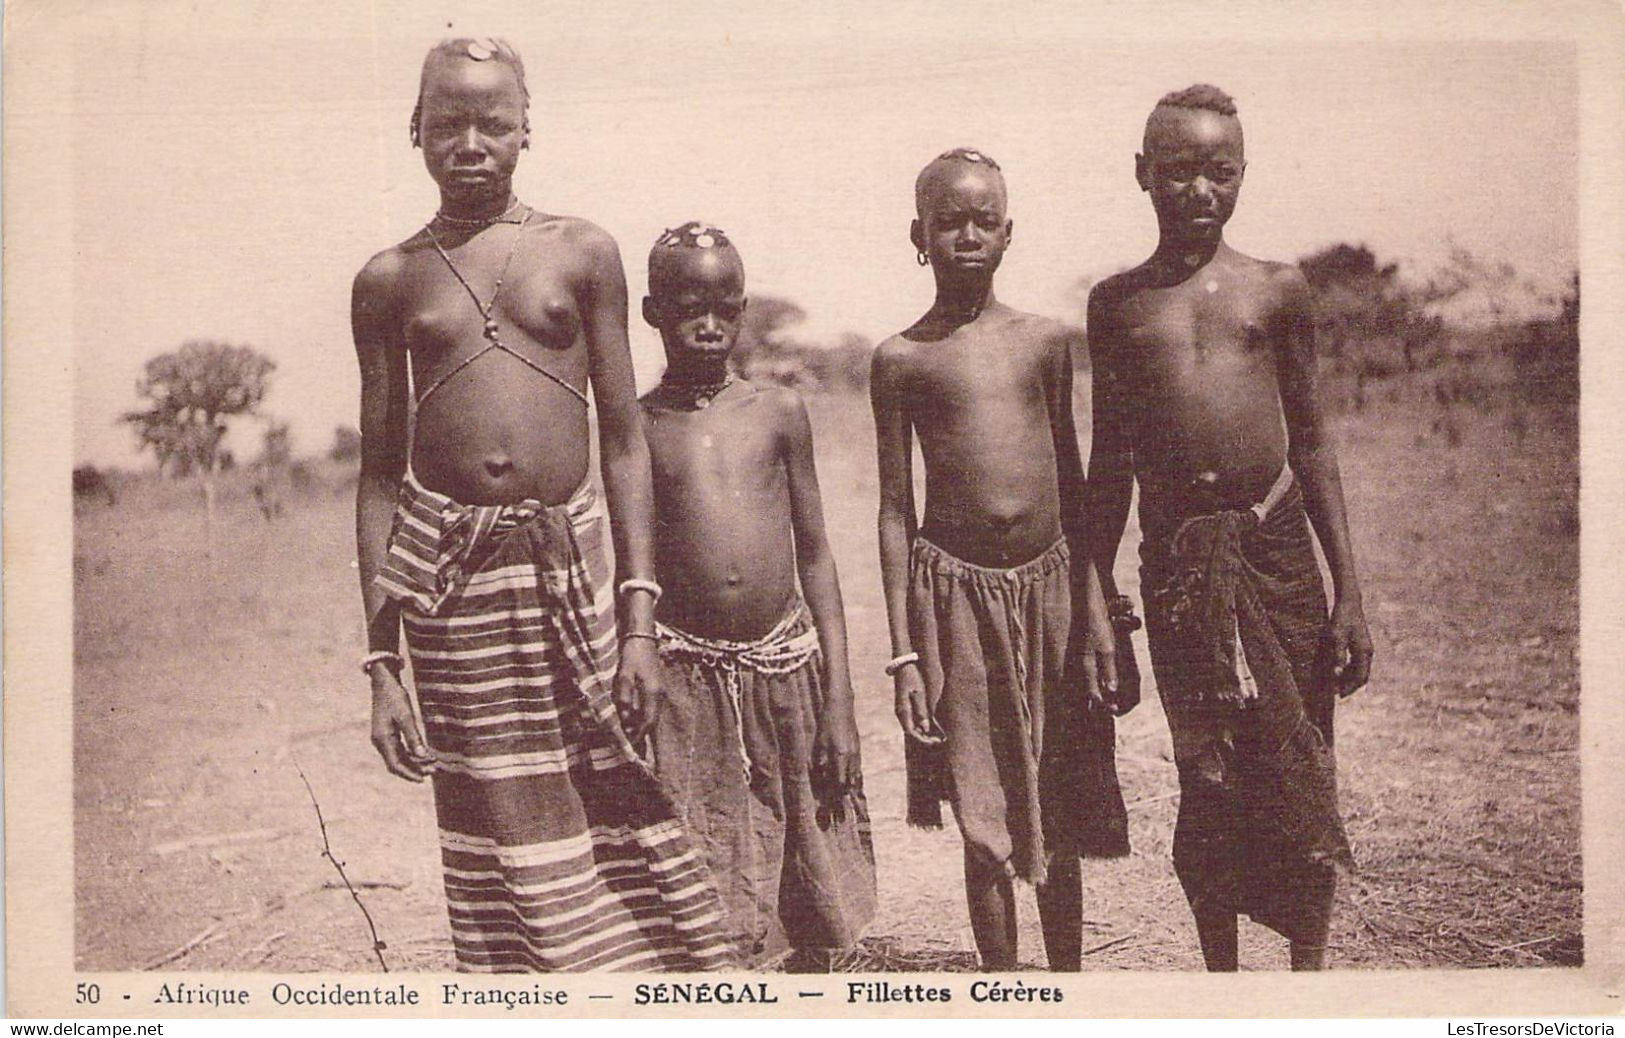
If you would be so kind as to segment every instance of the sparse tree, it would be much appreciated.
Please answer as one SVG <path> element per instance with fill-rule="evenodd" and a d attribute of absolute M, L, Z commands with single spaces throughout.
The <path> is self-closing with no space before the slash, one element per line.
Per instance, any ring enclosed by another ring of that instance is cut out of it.
<path fill-rule="evenodd" d="M 257 461 L 259 467 L 270 470 L 279 470 L 285 468 L 290 462 L 292 458 L 291 425 L 286 419 L 271 419 L 263 433 L 261 453 Z"/>
<path fill-rule="evenodd" d="M 855 392 L 867 391 L 874 345 L 869 339 L 857 333 L 849 331 L 843 333 L 838 343 L 820 350 L 823 359 L 821 380 L 826 388 Z"/>
<path fill-rule="evenodd" d="M 344 462 L 359 459 L 361 453 L 362 439 L 358 430 L 352 426 L 342 425 L 334 427 L 333 439 L 328 454 L 329 460 Z"/>
<path fill-rule="evenodd" d="M 786 329 L 803 322 L 807 315 L 799 305 L 787 299 L 770 295 L 752 295 L 749 300 L 731 359 L 737 370 L 748 377 L 766 374 L 775 368 L 787 344 Z"/>
<path fill-rule="evenodd" d="M 733 353 L 733 365 L 746 378 L 785 385 L 805 391 L 855 391 L 867 388 L 869 364 L 874 345 L 866 338 L 848 330 L 833 342 L 813 341 L 797 335 L 793 330 L 808 316 L 799 305 L 781 297 L 766 295 L 751 297 Z"/>
<path fill-rule="evenodd" d="M 1444 275 L 1422 284 L 1413 284 L 1400 277 L 1398 263 L 1380 263 L 1369 246 L 1339 243 L 1302 258 L 1298 265 L 1314 291 L 1316 327 L 1320 345 L 1338 369 L 1353 372 L 1356 382 L 1355 407 L 1363 407 L 1366 382 L 1375 377 L 1419 370 L 1431 363 L 1447 328 L 1436 307 L 1464 290 L 1456 279 Z"/>
<path fill-rule="evenodd" d="M 186 341 L 178 350 L 150 358 L 136 386 L 137 395 L 149 403 L 145 409 L 126 413 L 121 420 L 134 426 L 140 448 L 153 450 L 162 470 L 176 476 L 195 474 L 202 483 L 209 534 L 212 539 L 215 504 L 214 476 L 221 464 L 221 442 L 231 418 L 254 413 L 267 392 L 274 362 L 250 347 L 205 340 Z"/>
<path fill-rule="evenodd" d="M 1577 404 L 1579 393 L 1579 331 L 1580 289 L 1579 274 L 1574 272 L 1563 294 L 1554 301 L 1557 313 L 1526 321 L 1514 339 L 1510 353 L 1518 374 L 1520 392 L 1528 400 L 1559 405 L 1569 411 Z"/>
<path fill-rule="evenodd" d="M 116 503 L 116 494 L 110 476 L 93 465 L 86 464 L 75 467 L 72 471 L 72 487 L 76 513 L 82 502 L 87 505 L 91 502 L 100 500 L 108 507 L 113 507 Z"/>

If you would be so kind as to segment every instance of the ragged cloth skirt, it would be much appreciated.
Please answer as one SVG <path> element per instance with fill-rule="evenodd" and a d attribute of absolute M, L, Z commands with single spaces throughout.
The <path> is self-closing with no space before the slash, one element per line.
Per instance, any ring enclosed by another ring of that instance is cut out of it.
<path fill-rule="evenodd" d="M 1051 855 L 1114 857 L 1129 854 L 1126 814 L 1115 766 L 1115 724 L 1109 713 L 1088 709 L 1070 640 L 1072 623 L 1070 555 L 1064 539 L 1024 565 L 1007 569 L 986 568 L 959 559 L 917 535 L 910 556 L 908 614 L 912 645 L 918 652 L 930 710 L 946 739 L 930 746 L 905 738 L 909 824 L 925 827 L 941 826 L 940 801 L 950 801 L 968 851 L 1026 881 L 1043 884 Z"/>
<path fill-rule="evenodd" d="M 590 484 L 562 505 L 466 506 L 422 487 L 409 474 L 402 487 L 385 565 L 375 583 L 399 601 L 425 733 L 438 762 L 433 778 L 449 912 L 459 970 L 486 972 L 613 970 L 707 970 L 733 965 L 734 955 L 722 925 L 722 906 L 679 820 L 677 808 L 627 742 L 610 697 L 617 651 L 613 591 L 604 548 L 604 513 Z"/>
<path fill-rule="evenodd" d="M 869 820 L 861 785 L 839 797 L 816 788 L 812 774 L 813 750 L 825 696 L 817 632 L 800 600 L 765 637 L 749 642 L 704 639 L 664 624 L 659 627 L 665 701 L 651 738 L 654 767 L 683 810 L 688 832 L 704 855 L 727 909 L 729 930 L 747 964 L 757 968 L 773 964 L 792 951 L 833 951 L 851 948 L 876 912 L 876 878 Z"/>
<path fill-rule="evenodd" d="M 1354 867 L 1338 809 L 1332 723 L 1335 697 L 1324 652 L 1328 621 L 1325 592 L 1299 487 L 1295 485 L 1260 519 L 1253 510 L 1180 509 L 1142 501 L 1142 577 L 1153 671 L 1170 727 L 1182 793 L 1172 846 L 1175 871 L 1193 908 L 1245 914 L 1292 940 L 1317 944 L 1324 940 L 1336 866 Z"/>

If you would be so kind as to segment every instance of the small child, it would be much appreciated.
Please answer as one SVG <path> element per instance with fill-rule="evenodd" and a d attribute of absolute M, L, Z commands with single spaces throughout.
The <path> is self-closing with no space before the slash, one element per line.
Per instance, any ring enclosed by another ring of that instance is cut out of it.
<path fill-rule="evenodd" d="M 1072 363 L 1066 330 L 1054 321 L 1013 310 L 994 299 L 993 277 L 1011 238 L 1005 182 L 997 163 L 980 151 L 959 148 L 937 157 L 917 177 L 912 243 L 936 280 L 936 300 L 916 325 L 879 345 L 871 378 L 880 474 L 879 550 L 892 640 L 897 717 L 906 732 L 910 824 L 940 825 L 940 799 L 950 799 L 964 842 L 964 870 L 970 918 L 984 969 L 1007 970 L 1017 966 L 1013 876 L 1035 883 L 1050 968 L 1076 972 L 1081 958 L 1081 858 L 1127 855 L 1126 815 L 1114 764 L 1114 715 L 1131 704 L 1118 697 L 1112 627 L 1082 537 L 1082 472 L 1072 410 Z M 913 439 L 917 436 L 926 472 L 924 525 L 917 525 L 912 476 Z"/>
<path fill-rule="evenodd" d="M 1221 234 L 1237 203 L 1245 169 L 1242 131 L 1232 99 L 1214 86 L 1200 85 L 1163 96 L 1147 121 L 1135 173 L 1159 220 L 1158 248 L 1141 266 L 1103 281 L 1090 293 L 1088 323 L 1094 382 L 1094 429 L 1088 479 L 1092 556 L 1108 585 L 1137 480 L 1140 488 L 1141 573 L 1153 670 L 1170 728 L 1181 790 L 1172 859 L 1194 915 L 1206 966 L 1217 972 L 1238 968 L 1238 912 L 1288 937 L 1292 969 L 1323 968 L 1338 864 L 1353 864 L 1337 807 L 1332 719 L 1336 693 L 1347 695 L 1365 683 L 1371 659 L 1334 446 L 1317 398 L 1315 346 L 1308 285 L 1295 266 L 1252 259 L 1229 248 Z M 1336 592 L 1329 617 L 1313 540 L 1322 546 Z"/>
<path fill-rule="evenodd" d="M 791 957 L 791 969 L 827 969 L 831 954 L 851 946 L 875 913 L 874 861 L 861 777 L 842 603 L 835 563 L 826 539 L 808 417 L 801 398 L 785 387 L 759 388 L 735 377 L 728 366 L 746 304 L 742 258 L 721 229 L 691 221 L 662 235 L 651 250 L 644 318 L 661 333 L 669 365 L 659 386 L 641 399 L 654 474 L 656 571 L 664 589 L 655 613 L 666 690 L 651 735 L 655 772 L 675 792 L 724 900 L 743 958 L 757 969 Z"/>

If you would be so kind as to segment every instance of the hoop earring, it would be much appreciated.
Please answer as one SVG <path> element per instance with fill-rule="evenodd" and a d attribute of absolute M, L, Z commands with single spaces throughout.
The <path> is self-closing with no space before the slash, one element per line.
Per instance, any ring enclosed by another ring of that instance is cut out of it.
<path fill-rule="evenodd" d="M 922 267 L 928 266 L 930 263 L 929 255 L 923 250 L 917 249 L 917 264 Z"/>

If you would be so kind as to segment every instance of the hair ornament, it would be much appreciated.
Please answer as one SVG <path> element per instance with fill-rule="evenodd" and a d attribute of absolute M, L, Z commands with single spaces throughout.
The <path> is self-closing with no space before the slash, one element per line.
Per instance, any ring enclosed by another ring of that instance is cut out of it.
<path fill-rule="evenodd" d="M 698 221 L 689 221 L 676 228 L 668 228 L 658 238 L 656 244 L 670 248 L 683 247 L 705 249 L 727 247 L 730 243 L 726 233 L 718 227 Z"/>

